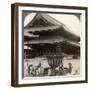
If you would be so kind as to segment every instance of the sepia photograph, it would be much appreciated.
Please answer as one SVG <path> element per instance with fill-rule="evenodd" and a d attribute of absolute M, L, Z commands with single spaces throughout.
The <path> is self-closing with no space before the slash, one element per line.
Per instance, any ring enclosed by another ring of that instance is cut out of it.
<path fill-rule="evenodd" d="M 78 14 L 65 14 L 61 13 L 56 14 L 48 13 L 43 13 L 39 12 L 33 13 L 29 11 L 23 11 L 23 15 L 24 29 L 24 75 L 22 76 L 27 77 L 34 77 L 57 76 L 77 75 L 80 75 L 80 21 L 80 15 Z"/>

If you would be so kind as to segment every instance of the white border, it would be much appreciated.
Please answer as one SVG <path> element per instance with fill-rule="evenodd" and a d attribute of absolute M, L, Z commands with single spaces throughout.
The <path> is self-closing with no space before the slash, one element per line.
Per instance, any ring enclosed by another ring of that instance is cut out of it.
<path fill-rule="evenodd" d="M 62 9 L 48 8 L 33 7 L 27 7 L 19 6 L 18 11 L 19 11 L 18 16 L 19 23 L 18 24 L 19 27 L 18 28 L 19 33 L 18 34 L 19 38 L 18 43 L 18 47 L 19 51 L 18 56 L 18 67 L 19 65 L 18 75 L 19 79 L 18 77 L 18 83 L 21 84 L 29 84 L 40 83 L 55 82 L 61 82 L 70 81 L 74 81 L 85 80 L 85 12 L 84 10 L 70 9 Z M 81 73 L 80 71 L 80 76 L 67 76 L 69 77 L 65 76 L 60 77 L 62 76 L 58 77 L 60 78 L 57 77 L 53 78 L 55 77 L 50 78 L 52 77 L 48 78 L 46 78 L 42 77 L 44 78 L 41 78 L 37 79 L 39 78 L 33 79 L 35 78 L 31 79 L 27 80 L 28 79 L 22 79 L 22 10 L 38 11 L 42 11 L 55 12 L 60 12 L 75 13 L 81 13 L 81 19 L 80 17 L 81 21 L 81 30 L 80 28 L 81 36 L 80 34 L 81 38 L 81 46 L 80 44 L 81 48 L 81 56 L 80 65 L 80 69 Z"/>

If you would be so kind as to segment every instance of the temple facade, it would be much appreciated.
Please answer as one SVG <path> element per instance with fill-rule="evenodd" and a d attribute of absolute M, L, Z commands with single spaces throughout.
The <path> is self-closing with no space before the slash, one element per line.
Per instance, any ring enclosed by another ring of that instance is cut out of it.
<path fill-rule="evenodd" d="M 48 55 L 51 54 L 51 55 L 56 54 L 62 53 L 64 55 L 75 55 L 79 56 L 80 54 L 80 46 L 78 42 L 80 41 L 80 37 L 77 36 L 70 32 L 69 33 L 69 29 L 65 25 L 58 21 L 53 18 L 47 14 L 45 13 L 46 14 L 40 13 L 36 13 L 36 14 L 32 20 L 24 27 L 24 45 L 32 49 L 25 49 L 24 52 L 26 52 L 27 56 L 27 58 L 31 58 L 35 57 Z"/>

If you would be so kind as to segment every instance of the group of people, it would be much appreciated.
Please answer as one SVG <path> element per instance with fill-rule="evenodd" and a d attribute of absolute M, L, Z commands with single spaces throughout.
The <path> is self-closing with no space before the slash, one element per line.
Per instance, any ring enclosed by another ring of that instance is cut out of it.
<path fill-rule="evenodd" d="M 41 63 L 35 67 L 34 68 L 33 64 L 29 65 L 28 70 L 28 75 L 31 76 L 43 76 L 44 72 L 44 69 L 41 65 Z"/>
<path fill-rule="evenodd" d="M 41 66 L 41 63 L 39 63 L 35 68 L 32 63 L 30 66 L 29 64 L 28 69 L 28 76 L 32 77 L 41 76 L 57 76 L 64 75 L 68 73 L 71 73 L 72 71 L 72 64 L 70 63 L 68 63 L 68 68 L 63 66 L 63 64 L 57 67 L 51 67 L 45 68 Z"/>

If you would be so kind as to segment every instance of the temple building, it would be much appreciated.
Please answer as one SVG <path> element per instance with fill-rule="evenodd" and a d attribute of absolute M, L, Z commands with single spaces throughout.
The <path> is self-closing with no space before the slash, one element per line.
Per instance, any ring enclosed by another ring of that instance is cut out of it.
<path fill-rule="evenodd" d="M 73 56 L 75 58 L 80 57 L 80 37 L 76 35 L 71 32 L 70 33 L 69 27 L 68 29 L 66 25 L 65 25 L 59 21 L 58 21 L 52 17 L 50 16 L 46 13 L 36 13 L 36 14 L 33 18 L 24 28 L 24 48 L 25 58 L 31 58 L 40 57 L 44 56 L 42 57 L 47 57 L 49 59 L 53 59 L 55 57 L 56 59 L 60 58 L 59 59 L 63 57 L 67 57 L 69 55 Z M 55 62 L 52 63 L 54 63 L 55 65 Z M 57 62 L 58 63 L 57 61 L 56 64 Z"/>

